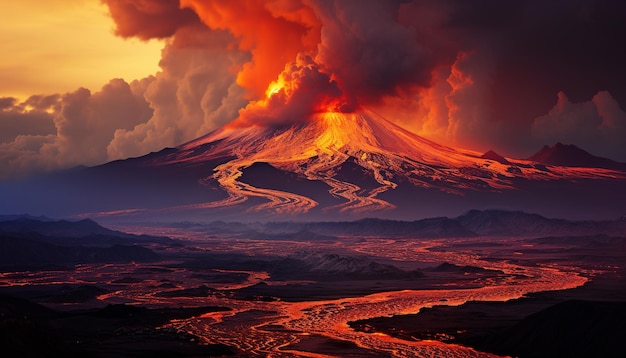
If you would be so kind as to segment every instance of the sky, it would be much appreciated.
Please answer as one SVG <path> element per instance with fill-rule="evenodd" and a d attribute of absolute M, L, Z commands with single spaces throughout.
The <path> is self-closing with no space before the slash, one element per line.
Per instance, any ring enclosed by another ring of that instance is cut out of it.
<path fill-rule="evenodd" d="M 574 144 L 596 155 L 626 162 L 626 76 L 623 40 L 626 36 L 626 2 L 615 0 L 507 0 L 396 0 L 238 0 L 70 0 L 27 0 L 3 5 L 0 20 L 0 178 L 13 178 L 39 172 L 138 156 L 184 143 L 237 119 L 244 125 L 279 126 L 299 122 L 320 111 L 356 111 L 365 106 L 413 132 L 446 145 L 484 151 L 492 149 L 507 157 L 527 158 L 545 144 Z"/>
<path fill-rule="evenodd" d="M 98 1 L 78 0 L 23 0 L 4 3 L 0 15 L 0 44 L 3 55 L 0 59 L 0 96 L 12 96 L 24 99 L 34 94 L 48 94 L 69 92 L 81 87 L 99 89 L 112 78 L 120 77 L 131 80 L 148 76 L 158 71 L 158 61 L 163 45 L 162 41 L 143 42 L 137 39 L 125 40 L 115 35 L 113 31 L 115 26 L 106 6 Z"/>

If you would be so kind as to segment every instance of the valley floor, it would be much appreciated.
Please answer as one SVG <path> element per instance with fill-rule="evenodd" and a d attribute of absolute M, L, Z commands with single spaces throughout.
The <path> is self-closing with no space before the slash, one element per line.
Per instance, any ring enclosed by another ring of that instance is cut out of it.
<path fill-rule="evenodd" d="M 431 356 L 486 357 L 505 355 L 535 357 L 560 355 L 585 356 L 590 352 L 616 357 L 624 352 L 615 342 L 624 335 L 623 316 L 626 291 L 624 263 L 626 259 L 626 238 L 600 235 L 580 237 L 570 236 L 534 238 L 494 237 L 437 238 L 321 236 L 230 234 L 212 235 L 180 229 L 167 232 L 176 239 L 142 242 L 143 251 L 127 251 L 143 259 L 118 262 L 93 262 L 12 268 L 4 267 L 0 275 L 0 322 L 6 347 L 23 351 L 26 356 L 45 341 L 51 352 L 66 352 L 96 357 L 143 356 L 159 351 L 174 356 L 222 355 L 292 357 L 363 357 L 371 356 L 412 357 Z M 525 342 L 528 332 L 541 336 Z M 577 339 L 581 331 L 589 340 Z M 582 347 L 570 343 L 574 338 Z"/>

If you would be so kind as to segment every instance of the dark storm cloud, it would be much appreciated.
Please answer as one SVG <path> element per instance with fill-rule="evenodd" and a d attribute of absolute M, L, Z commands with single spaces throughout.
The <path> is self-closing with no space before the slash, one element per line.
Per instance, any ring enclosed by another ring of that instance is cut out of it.
<path fill-rule="evenodd" d="M 178 0 L 100 0 L 108 6 L 110 13 L 116 24 L 116 34 L 123 37 L 137 37 L 144 40 L 155 38 L 164 38 L 172 36 L 179 28 L 190 25 L 198 24 L 199 20 L 195 13 L 188 9 L 180 9 Z"/>
<path fill-rule="evenodd" d="M 447 27 L 457 36 L 472 46 L 492 47 L 497 57 L 494 79 L 492 104 L 497 119 L 512 117 L 517 120 L 542 115 L 554 105 L 554 98 L 559 91 L 564 91 L 573 102 L 587 101 L 600 91 L 608 91 L 621 103 L 626 103 L 626 72 L 624 68 L 626 53 L 623 49 L 623 40 L 626 36 L 626 2 L 619 0 L 540 1 L 536 0 L 492 1 L 455 1 Z"/>
<path fill-rule="evenodd" d="M 318 1 L 317 10 L 323 24 L 319 48 L 318 59 L 336 78 L 348 94 L 359 98 L 360 102 L 367 102 L 378 99 L 382 95 L 394 94 L 402 86 L 429 86 L 431 71 L 436 64 L 431 52 L 423 47 L 412 28 L 399 23 L 397 19 L 401 1 L 380 0 L 360 2 L 352 1 Z"/>
<path fill-rule="evenodd" d="M 440 134 L 440 140 L 450 139 L 458 145 L 471 145 L 478 150 L 497 149 L 511 155 L 524 157 L 534 152 L 539 144 L 536 139 L 567 141 L 579 127 L 578 138 L 595 135 L 600 137 L 588 142 L 601 143 L 605 138 L 607 143 L 615 143 L 607 131 L 584 132 L 597 121 L 597 116 L 576 116 L 578 122 L 587 121 L 586 126 L 564 125 L 553 127 L 549 136 L 539 136 L 535 118 L 544 116 L 556 106 L 557 93 L 562 93 L 574 104 L 591 102 L 597 95 L 603 93 L 599 98 L 611 97 L 620 111 L 626 106 L 626 71 L 624 67 L 626 56 L 622 43 L 626 35 L 626 2 L 614 0 L 585 0 L 563 1 L 518 0 L 506 1 L 488 0 L 468 1 L 456 0 L 442 1 L 416 0 L 406 4 L 400 20 L 420 30 L 419 14 L 427 10 L 435 14 L 426 20 L 433 22 L 428 32 L 421 31 L 416 37 L 422 41 L 424 33 L 432 33 L 446 46 L 438 48 L 435 42 L 421 42 L 430 51 L 436 51 L 441 67 L 428 90 L 421 92 L 416 101 L 427 121 L 421 123 L 422 127 Z M 620 146 L 613 146 L 611 150 L 597 144 L 587 147 L 591 151 L 618 158 L 623 150 Z M 445 63 L 450 58 L 444 55 L 451 48 L 461 55 L 446 69 Z M 432 98 L 434 88 L 438 88 L 437 101 Z M 414 128 L 420 128 L 420 121 L 417 117 Z M 442 113 L 441 107 L 448 106 L 448 113 Z M 428 107 L 429 100 L 437 105 Z M 465 78 L 465 82 L 459 82 L 458 78 Z M 573 106 L 581 110 L 585 106 Z"/>

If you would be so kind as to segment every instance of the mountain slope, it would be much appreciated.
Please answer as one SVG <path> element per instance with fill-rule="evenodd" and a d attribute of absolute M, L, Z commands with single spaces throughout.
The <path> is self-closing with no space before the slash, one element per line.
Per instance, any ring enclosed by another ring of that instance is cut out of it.
<path fill-rule="evenodd" d="M 590 213 L 603 217 L 621 215 L 626 212 L 624 184 L 626 180 L 626 172 L 599 168 L 554 166 L 527 160 L 506 159 L 494 152 L 482 153 L 442 146 L 403 129 L 370 111 L 360 110 L 352 113 L 325 112 L 290 125 L 272 126 L 239 125 L 237 121 L 176 148 L 170 148 L 138 158 L 117 161 L 91 168 L 80 168 L 23 182 L 0 186 L 0 213 L 29 212 L 35 214 L 75 215 L 113 217 L 206 218 L 212 219 L 242 217 L 262 219 L 305 214 L 310 220 L 331 218 L 341 220 L 375 216 L 406 219 L 418 217 L 451 216 L 470 209 L 506 208 L 535 212 L 553 216 L 575 215 L 575 207 L 595 208 Z"/>

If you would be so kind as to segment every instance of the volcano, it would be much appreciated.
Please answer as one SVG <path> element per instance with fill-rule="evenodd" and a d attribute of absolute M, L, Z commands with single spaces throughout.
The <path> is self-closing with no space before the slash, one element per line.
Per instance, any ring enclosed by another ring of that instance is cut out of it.
<path fill-rule="evenodd" d="M 399 218 L 454 214 L 470 209 L 495 207 L 531 211 L 554 215 L 575 214 L 576 207 L 597 208 L 593 213 L 619 215 L 625 211 L 624 200 L 611 202 L 625 196 L 626 172 L 601 168 L 556 166 L 525 160 L 487 156 L 477 152 L 440 145 L 403 129 L 375 113 L 364 109 L 352 113 L 322 112 L 294 124 L 278 126 L 239 125 L 237 121 L 175 148 L 169 148 L 142 157 L 112 162 L 96 167 L 75 169 L 32 180 L 18 187 L 4 188 L 2 195 L 26 212 L 58 213 L 61 207 L 64 214 L 95 216 L 141 215 L 190 218 L 259 217 L 352 217 L 375 216 Z M 34 204 L 41 209 L 33 211 L 29 206 Z"/>

